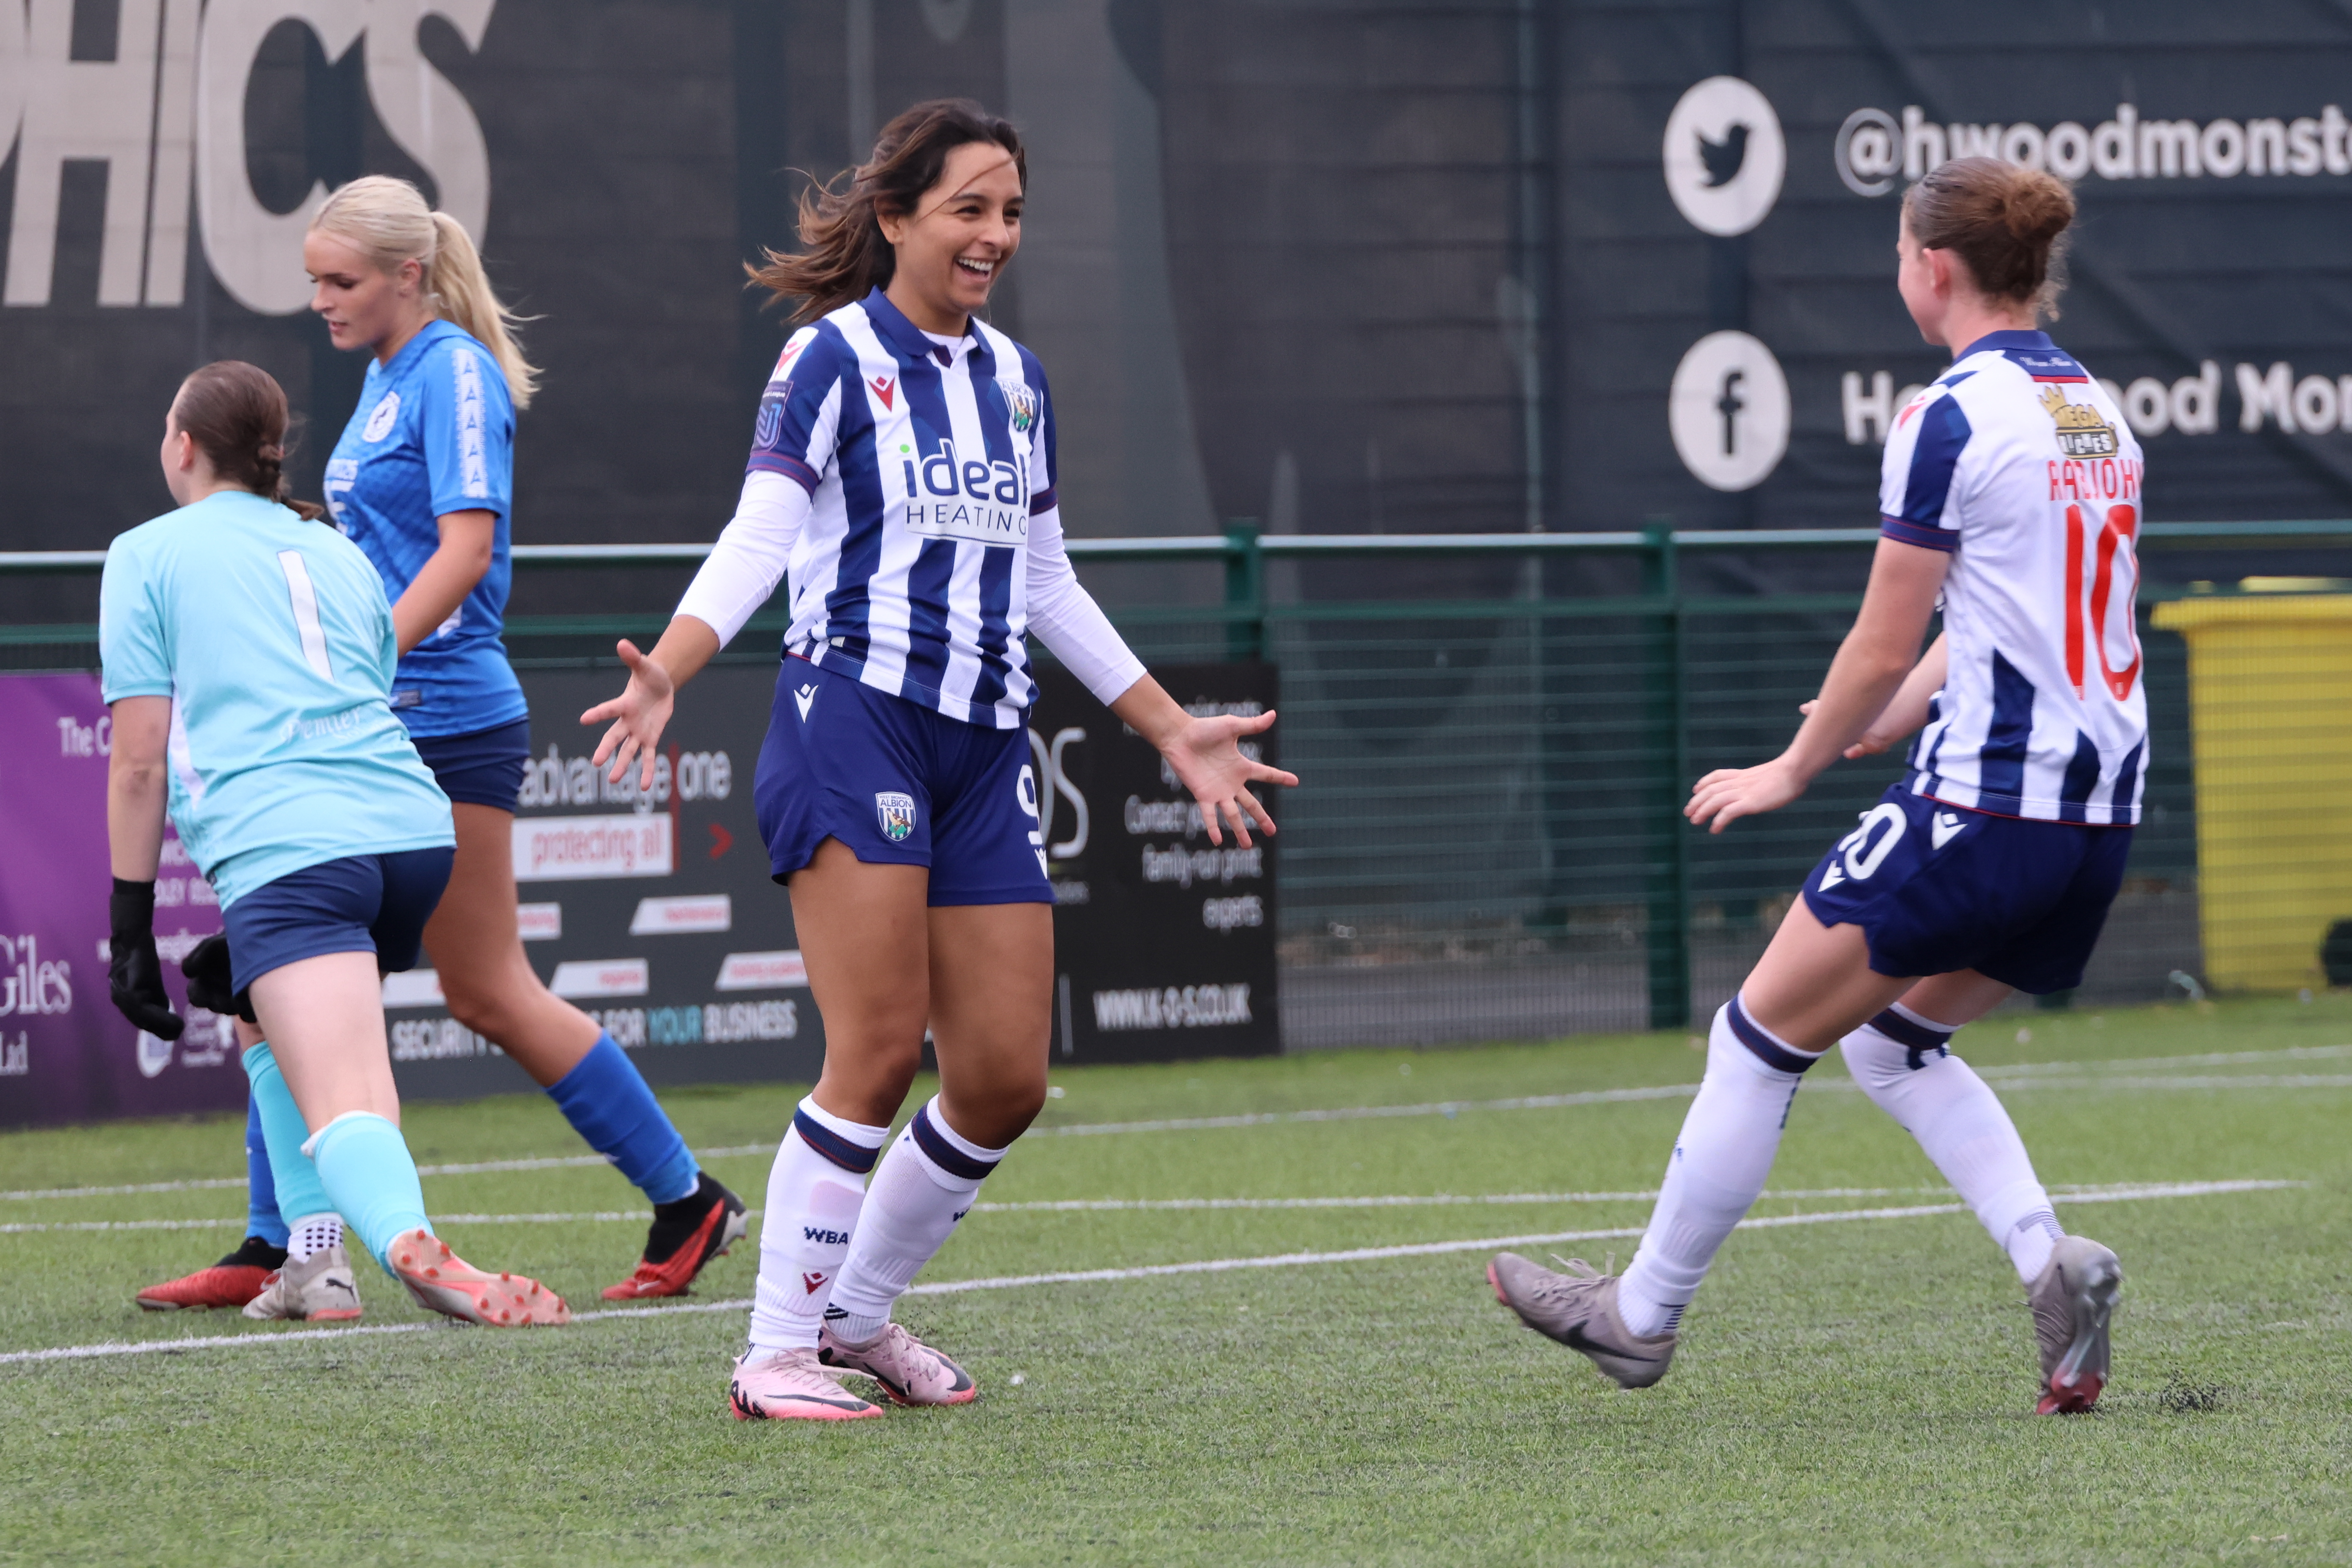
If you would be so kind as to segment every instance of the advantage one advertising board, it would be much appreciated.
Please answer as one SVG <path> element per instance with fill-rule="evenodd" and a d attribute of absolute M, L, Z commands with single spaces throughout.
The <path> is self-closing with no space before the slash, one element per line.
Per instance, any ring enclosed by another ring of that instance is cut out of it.
<path fill-rule="evenodd" d="M 521 936 L 533 968 L 552 990 L 599 1020 L 655 1083 L 814 1079 L 822 1059 L 823 1029 L 807 990 L 786 890 L 773 883 L 757 827 L 751 786 L 774 689 L 774 665 L 714 665 L 686 689 L 665 736 L 650 789 L 640 789 L 635 768 L 615 783 L 590 761 L 604 728 L 580 726 L 578 715 L 623 689 L 620 669 L 524 672 L 533 747 L 511 833 Z M 395 1075 L 404 1095 L 458 1097 L 530 1088 L 528 1078 L 488 1042 L 449 1015 L 433 969 L 388 977 L 385 997 Z"/>
<path fill-rule="evenodd" d="M 621 689 L 618 670 L 525 671 L 533 719 L 532 753 L 510 839 L 524 950 L 540 978 L 606 1028 L 655 1083 L 814 1080 L 823 1058 L 824 1026 L 811 997 L 786 891 L 772 880 L 751 789 L 777 678 L 772 664 L 714 665 L 688 687 L 666 735 L 651 788 L 610 779 L 589 760 L 602 732 L 578 725 L 577 715 Z M 1047 670 L 1028 737 L 1033 761 L 1024 783 L 1057 899 L 1053 1058 L 1072 1064 L 1278 1051 L 1273 840 L 1211 846 L 1195 807 L 1154 751 L 1062 671 Z M 177 1043 L 136 1031 L 107 998 L 105 782 L 110 726 L 95 674 L 0 676 L 0 1127 L 239 1108 L 247 1094 L 230 1020 L 186 1008 L 175 961 L 222 923 L 215 894 L 169 836 L 158 881 L 157 934 L 171 991 L 190 1024 Z M 531 1089 L 520 1069 L 448 1012 L 429 953 L 417 969 L 385 977 L 383 995 L 394 1071 L 404 1098 L 460 1098 Z M 1160 670 L 1162 684 L 1194 713 L 1256 714 L 1275 704 L 1273 668 L 1239 664 Z M 1248 743 L 1275 760 L 1271 735 Z"/>

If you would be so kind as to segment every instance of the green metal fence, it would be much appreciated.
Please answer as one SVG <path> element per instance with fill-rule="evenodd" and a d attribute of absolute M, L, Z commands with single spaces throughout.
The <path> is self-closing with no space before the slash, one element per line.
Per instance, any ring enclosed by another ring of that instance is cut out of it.
<path fill-rule="evenodd" d="M 1221 537 L 1071 541 L 1071 552 L 1139 653 L 1155 664 L 1265 657 L 1282 669 L 1281 758 L 1304 781 L 1284 802 L 1278 897 L 1286 1039 L 1293 1049 L 1361 1043 L 1420 1043 L 1688 1025 L 1727 998 L 1761 948 L 1811 864 L 1900 771 L 1897 756 L 1839 765 L 1791 808 L 1716 836 L 1688 829 L 1679 815 L 1691 781 L 1707 769 L 1761 761 L 1785 744 L 1857 606 L 1875 529 L 1498 535 L 1261 536 L 1242 523 Z M 2187 594 L 2246 592 L 2238 580 L 2282 559 L 2306 575 L 2267 586 L 2304 594 L 2352 572 L 2352 521 L 2146 525 L 2139 616 L 2153 730 L 2146 823 L 2136 835 L 2129 877 L 2079 997 L 2085 1000 L 2151 1000 L 2202 983 L 2196 799 L 2184 644 L 2150 622 L 2155 605 Z M 642 611 L 511 616 L 508 646 L 524 666 L 608 662 L 614 635 L 657 633 L 681 580 L 707 546 L 517 547 L 519 568 L 623 573 L 645 585 Z M 92 625 L 0 626 L 0 668 L 75 668 L 95 664 Z M 1824 591 L 1734 592 L 1740 568 L 1795 560 Z M 95 571 L 101 554 L 0 554 L 0 573 Z M 737 641 L 730 657 L 769 660 L 782 623 L 772 609 Z"/>

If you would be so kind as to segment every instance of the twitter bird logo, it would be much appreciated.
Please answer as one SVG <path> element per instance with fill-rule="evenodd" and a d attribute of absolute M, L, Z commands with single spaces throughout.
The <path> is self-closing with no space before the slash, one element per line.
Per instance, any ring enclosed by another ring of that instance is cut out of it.
<path fill-rule="evenodd" d="M 1745 161 L 1750 130 L 1747 123 L 1736 121 L 1728 125 L 1720 142 L 1709 140 L 1703 131 L 1696 132 L 1699 153 L 1706 172 L 1705 185 L 1708 188 L 1720 188 L 1738 177 Z"/>

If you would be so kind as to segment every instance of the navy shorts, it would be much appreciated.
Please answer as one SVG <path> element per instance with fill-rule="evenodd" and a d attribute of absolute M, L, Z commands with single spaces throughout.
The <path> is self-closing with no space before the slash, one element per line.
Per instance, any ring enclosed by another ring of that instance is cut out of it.
<path fill-rule="evenodd" d="M 1864 930 L 1872 970 L 1893 977 L 1923 977 L 1970 968 L 2032 995 L 2076 988 L 2122 879 L 2131 840 L 2130 828 L 2016 819 L 1952 807 L 1918 796 L 1898 782 L 1816 866 L 1803 887 L 1808 906 L 1822 925 L 1853 924 Z"/>
<path fill-rule="evenodd" d="M 478 804 L 514 813 L 530 753 L 530 726 L 527 718 L 492 728 L 464 735 L 412 739 L 418 754 L 451 801 Z"/>
<path fill-rule="evenodd" d="M 447 883 L 454 857 L 453 847 L 441 847 L 353 856 L 304 868 L 268 883 L 239 898 L 223 914 L 232 957 L 232 989 L 242 994 L 260 975 L 311 956 L 351 951 L 373 951 L 383 974 L 410 969 L 419 957 L 424 930 Z"/>
<path fill-rule="evenodd" d="M 784 660 L 753 786 L 758 819 L 778 883 L 808 864 L 825 838 L 838 839 L 863 862 L 923 865 L 930 870 L 928 901 L 932 906 L 1051 902 L 1027 730 L 983 728 L 929 710 L 796 657 Z"/>

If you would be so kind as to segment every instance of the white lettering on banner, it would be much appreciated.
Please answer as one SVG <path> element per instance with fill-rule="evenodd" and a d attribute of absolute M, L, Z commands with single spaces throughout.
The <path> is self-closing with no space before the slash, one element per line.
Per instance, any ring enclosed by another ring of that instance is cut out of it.
<path fill-rule="evenodd" d="M 56 721 L 59 735 L 60 757 L 84 758 L 110 756 L 110 716 L 100 715 L 91 725 L 83 725 L 68 716 L 60 716 Z"/>
<path fill-rule="evenodd" d="M 1232 1026 L 1253 1022 L 1249 1003 L 1249 983 L 1175 988 L 1096 991 L 1092 997 L 1097 1030 L 1103 1032 Z"/>
<path fill-rule="evenodd" d="M 60 959 L 44 961 L 39 957 L 37 936 L 21 934 L 12 937 L 0 936 L 0 1016 L 54 1016 L 69 1012 L 74 1005 L 69 962 Z"/>
<path fill-rule="evenodd" d="M 721 991 L 755 990 L 806 988 L 807 973 L 802 952 L 795 950 L 752 953 L 730 953 L 725 956 L 713 988 Z"/>
<path fill-rule="evenodd" d="M 438 206 L 457 217 L 479 243 L 487 227 L 490 165 L 479 124 L 467 101 L 420 52 L 417 34 L 426 16 L 439 16 L 477 51 L 497 0 L 119 0 L 115 58 L 100 62 L 70 57 L 75 0 L 0 0 L 0 162 L 19 152 L 3 299 L 11 307 L 50 304 L 64 163 L 70 159 L 104 162 L 108 170 L 98 292 L 99 305 L 177 307 L 184 304 L 192 193 L 212 274 L 249 310 L 289 315 L 305 306 L 310 290 L 300 264 L 300 238 L 327 193 L 317 184 L 290 214 L 273 214 L 250 186 L 245 118 L 247 90 L 263 40 L 282 21 L 306 24 L 331 63 L 366 37 L 365 74 L 374 116 L 434 183 Z"/>
<path fill-rule="evenodd" d="M 7 306 L 46 306 L 51 297 L 64 166 L 68 161 L 100 161 L 108 166 L 106 206 L 101 234 L 98 301 L 102 306 L 129 306 L 140 303 L 153 134 L 161 0 L 120 0 L 116 58 L 107 62 L 71 58 L 75 0 L 33 0 L 28 14 L 15 3 L 1 5 L 0 51 L 0 157 L 16 142 L 17 156 L 5 290 L 0 298 Z M 196 0 L 174 0 L 193 13 Z"/>
<path fill-rule="evenodd" d="M 558 964 L 548 988 L 555 995 L 567 999 L 644 996 L 650 990 L 650 970 L 648 961 L 640 957 L 621 959 L 562 961 Z"/>
<path fill-rule="evenodd" d="M 1252 894 L 1223 898 L 1213 898 L 1203 901 L 1202 922 L 1205 928 L 1227 933 L 1238 928 L 1257 928 L 1265 925 L 1263 901 L 1260 895 Z"/>
<path fill-rule="evenodd" d="M 672 820 L 666 814 L 620 815 L 517 819 L 512 825 L 512 860 L 518 882 L 670 875 L 673 870 Z"/>
<path fill-rule="evenodd" d="M 1833 162 L 1843 183 L 1861 196 L 1882 196 L 1951 159 L 1986 155 L 2078 181 L 2090 173 L 2109 180 L 2343 175 L 2352 172 L 2352 125 L 2337 104 L 2324 105 L 2317 117 L 2259 117 L 2207 120 L 2144 119 L 2136 104 L 2117 104 L 2114 118 L 2091 128 L 2070 120 L 2045 129 L 2032 122 L 1935 124 L 1917 105 L 1905 107 L 1899 120 L 1878 108 L 1860 108 L 1848 116 L 1833 141 Z"/>
<path fill-rule="evenodd" d="M 385 975 L 383 978 L 381 1005 L 387 1010 L 392 1009 L 446 1006 L 436 969 L 421 968 Z"/>
<path fill-rule="evenodd" d="M 560 939 L 562 936 L 562 904 L 558 903 L 535 903 L 517 904 L 518 929 L 520 939 L 530 941 Z"/>
<path fill-rule="evenodd" d="M 2313 434 L 2352 432 L 2352 374 L 2296 374 L 2293 364 L 2279 361 L 2265 367 L 2242 361 L 2235 366 L 2234 384 L 2240 402 L 2237 430 L 2250 434 L 2261 431 L 2268 421 L 2285 432 Z M 2147 375 L 2122 385 L 2102 379 L 2102 386 L 2120 407 L 2134 434 L 2145 441 L 2169 433 L 2189 435 L 2211 434 L 2221 429 L 2222 368 L 2216 361 L 2201 361 L 2198 373 L 2167 382 Z M 1890 372 L 1879 371 L 1871 374 L 1867 392 L 1862 372 L 1847 371 L 1842 377 L 1841 404 L 1845 437 L 1850 444 L 1884 444 L 1895 415 L 1923 389 L 1916 384 L 1895 391 Z"/>
<path fill-rule="evenodd" d="M 5 1033 L 0 1033 L 0 1076 L 29 1076 L 29 1034 L 21 1030 L 12 1039 Z"/>
<path fill-rule="evenodd" d="M 645 813 L 668 802 L 674 789 L 678 800 L 725 800 L 731 794 L 732 763 L 727 752 L 680 752 L 674 763 L 667 754 L 656 755 L 651 788 L 641 789 L 637 766 L 626 768 L 618 780 L 610 778 L 609 768 L 597 768 L 587 752 L 567 758 L 552 742 L 544 756 L 527 763 L 518 805 L 525 809 L 562 806 L 626 805 Z"/>
<path fill-rule="evenodd" d="M 592 1012 L 590 1016 L 625 1049 L 794 1039 L 798 1032 L 797 1003 L 788 999 L 641 1009 L 620 1009 Z"/>
<path fill-rule="evenodd" d="M 434 1061 L 502 1054 L 497 1046 L 452 1019 L 396 1020 L 389 1029 L 392 1059 L 396 1061 Z"/>
<path fill-rule="evenodd" d="M 708 933 L 724 933 L 731 928 L 731 897 L 727 894 L 644 898 L 639 901 L 628 930 L 631 936 Z"/>
<path fill-rule="evenodd" d="M 1162 851 L 1145 844 L 1141 852 L 1142 877 L 1147 883 L 1173 883 L 1184 889 L 1197 883 L 1229 883 L 1239 878 L 1263 877 L 1263 846 L 1189 849 L 1178 844 Z"/>

